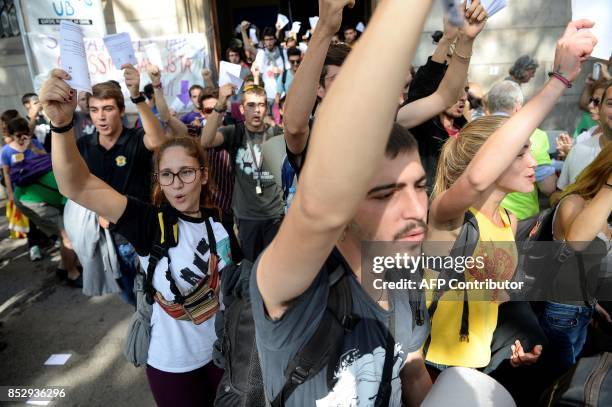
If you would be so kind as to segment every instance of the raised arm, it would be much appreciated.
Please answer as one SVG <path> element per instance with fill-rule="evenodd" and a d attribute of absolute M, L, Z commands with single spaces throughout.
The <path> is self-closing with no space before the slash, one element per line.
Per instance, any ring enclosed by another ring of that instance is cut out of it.
<path fill-rule="evenodd" d="M 151 64 L 147 64 L 147 72 L 154 90 L 154 94 L 157 108 L 159 113 L 160 119 L 167 127 L 168 133 L 170 137 L 188 136 L 188 130 L 186 125 L 172 115 L 165 99 L 161 79 L 161 73 L 158 66 Z"/>
<path fill-rule="evenodd" d="M 208 117 L 205 125 L 201 132 L 200 143 L 202 147 L 207 148 L 217 147 L 224 143 L 224 137 L 218 130 L 222 125 L 225 112 L 227 108 L 227 102 L 229 98 L 234 92 L 234 85 L 230 84 L 225 84 L 219 88 L 219 98 L 213 112 Z"/>
<path fill-rule="evenodd" d="M 397 97 L 403 86 L 426 17 L 431 5 L 431 0 L 386 0 L 378 5 L 368 28 L 352 52 L 325 99 L 319 112 L 296 197 L 275 238 L 262 256 L 257 271 L 257 283 L 270 317 L 279 318 L 285 311 L 287 302 L 302 294 L 311 284 L 347 224 L 366 195 L 368 184 L 382 158 L 397 108 Z M 338 160 L 339 154 L 350 159 Z M 405 64 L 397 64 L 398 60 L 405 61 Z M 392 37 L 397 41 L 387 41 Z"/>
<path fill-rule="evenodd" d="M 205 68 L 201 70 L 201 74 L 204 84 L 205 87 L 215 88 L 216 86 L 213 80 L 211 71 L 209 69 Z"/>
<path fill-rule="evenodd" d="M 103 181 L 91 174 L 77 148 L 73 129 L 63 133 L 52 133 L 53 140 L 52 157 L 53 170 L 61 193 L 68 198 L 89 209 L 112 222 L 117 222 L 125 210 L 127 203 L 127 198 L 116 191 Z M 46 115 L 54 126 L 63 127 L 71 122 L 77 102 L 77 92 L 64 81 L 70 78 L 64 70 L 55 69 L 48 80 L 42 86 L 40 92 L 40 100 Z"/>
<path fill-rule="evenodd" d="M 140 116 L 143 129 L 145 133 L 144 138 L 144 143 L 146 148 L 151 151 L 153 150 L 163 143 L 166 139 L 163 129 L 159 121 L 147 103 L 142 102 L 135 105 Z M 137 98 L 140 94 L 140 74 L 131 64 L 126 64 L 120 68 L 124 70 L 124 74 L 126 85 L 132 98 Z"/>
<path fill-rule="evenodd" d="M 434 117 L 456 102 L 467 83 L 468 69 L 474 41 L 477 35 L 481 32 L 485 25 L 487 14 L 479 0 L 475 0 L 469 9 L 465 11 L 466 22 L 457 40 L 451 63 L 442 81 L 435 92 L 429 96 L 410 103 L 402 107 L 398 113 L 397 119 L 398 123 L 407 128 L 412 128 Z M 445 36 L 452 30 L 445 19 Z M 441 62 L 436 60 L 436 52 L 431 59 L 436 62 Z M 438 48 L 442 47 L 438 43 Z"/>
<path fill-rule="evenodd" d="M 304 151 L 309 135 L 309 118 L 316 101 L 320 76 L 323 69 L 326 56 L 333 36 L 340 28 L 342 20 L 342 13 L 345 6 L 354 4 L 354 0 L 319 0 L 319 11 L 320 19 L 308 46 L 308 50 L 303 59 L 287 94 L 284 110 L 284 130 L 287 147 L 293 154 L 300 154 Z"/>
<path fill-rule="evenodd" d="M 250 25 L 251 24 L 247 21 L 243 21 L 240 26 L 241 30 L 241 34 L 244 46 L 245 52 L 247 52 L 251 54 L 252 58 L 254 58 L 257 53 L 257 49 L 255 47 L 252 43 L 250 39 L 247 31 Z"/>
<path fill-rule="evenodd" d="M 553 108 L 566 89 L 565 84 L 553 76 L 535 97 L 490 136 L 471 161 L 466 170 L 452 186 L 435 198 L 431 205 L 430 216 L 434 221 L 443 222 L 454 220 L 462 216 L 464 212 L 480 198 L 482 193 L 494 183 L 512 163 L 526 143 L 533 132 Z M 597 41 L 589 31 L 580 29 L 593 27 L 593 23 L 584 19 L 569 23 L 564 34 L 557 42 L 554 67 L 565 78 L 572 82 L 578 75 L 583 61 L 591 52 Z"/>

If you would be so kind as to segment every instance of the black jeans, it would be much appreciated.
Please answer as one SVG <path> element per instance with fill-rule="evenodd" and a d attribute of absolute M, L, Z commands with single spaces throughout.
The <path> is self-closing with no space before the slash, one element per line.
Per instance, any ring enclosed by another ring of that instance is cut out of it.
<path fill-rule="evenodd" d="M 244 256 L 244 258 L 252 262 L 256 260 L 259 255 L 273 239 L 278 231 L 283 217 L 264 220 L 249 220 L 236 218 L 236 222 L 238 227 L 238 235 Z"/>

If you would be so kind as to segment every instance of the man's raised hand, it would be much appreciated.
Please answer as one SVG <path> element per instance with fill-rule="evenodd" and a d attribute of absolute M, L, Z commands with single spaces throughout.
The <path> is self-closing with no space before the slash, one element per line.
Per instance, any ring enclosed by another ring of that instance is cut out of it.
<path fill-rule="evenodd" d="M 159 67 L 153 64 L 148 64 L 147 67 L 147 72 L 153 86 L 159 86 L 161 83 L 161 73 Z"/>
<path fill-rule="evenodd" d="M 228 99 L 234 94 L 235 89 L 235 85 L 234 85 L 230 83 L 224 85 L 219 88 L 219 96 L 218 105 L 224 105 L 226 104 Z"/>
<path fill-rule="evenodd" d="M 124 64 L 121 68 L 124 72 L 124 76 L 126 85 L 132 98 L 137 98 L 140 94 L 140 74 L 133 65 L 129 64 Z"/>
<path fill-rule="evenodd" d="M 320 19 L 317 25 L 317 31 L 324 31 L 325 34 L 331 36 L 338 32 L 341 26 L 342 20 L 342 15 L 344 7 L 348 6 L 349 8 L 353 8 L 355 4 L 355 0 L 319 0 L 319 13 Z"/>
<path fill-rule="evenodd" d="M 44 113 L 50 120 L 52 125 L 59 127 L 65 126 L 72 121 L 77 104 L 77 92 L 68 85 L 65 81 L 70 79 L 70 75 L 66 72 L 60 69 L 53 69 L 49 78 L 43 84 L 40 90 L 39 97 L 40 103 L 42 104 Z"/>

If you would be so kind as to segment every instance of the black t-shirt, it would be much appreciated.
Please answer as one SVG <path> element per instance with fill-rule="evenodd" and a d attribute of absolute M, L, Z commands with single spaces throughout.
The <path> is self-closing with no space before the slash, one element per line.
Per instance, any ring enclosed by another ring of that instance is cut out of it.
<path fill-rule="evenodd" d="M 152 152 L 147 149 L 144 144 L 144 129 L 129 129 L 124 127 L 120 136 L 111 149 L 107 150 L 99 144 L 99 136 L 97 132 L 91 135 L 81 137 L 77 142 L 77 146 L 87 165 L 92 173 L 107 183 L 121 194 L 132 196 L 144 202 L 150 202 L 151 198 L 152 158 Z"/>
<path fill-rule="evenodd" d="M 127 206 L 123 214 L 116 224 L 111 225 L 111 232 L 120 233 L 132 245 L 139 256 L 148 256 L 153 246 L 159 237 L 159 221 L 158 214 L 160 209 L 152 204 L 143 202 L 137 199 L 128 196 Z M 217 211 L 213 209 L 201 208 L 203 218 L 194 218 L 184 215 L 169 205 L 163 209 L 164 216 L 169 216 L 181 224 L 180 219 L 191 224 L 204 224 L 204 217 L 211 218 L 215 222 L 219 222 L 220 217 Z M 219 228 L 224 230 L 221 224 L 212 224 L 216 234 Z M 225 251 L 217 247 L 218 254 L 226 255 Z M 205 231 L 204 225 L 201 230 Z"/>
<path fill-rule="evenodd" d="M 411 129 L 410 130 L 418 142 L 419 152 L 422 163 L 427 175 L 427 185 L 431 188 L 434 183 L 438 159 L 443 145 L 449 136 L 447 132 L 437 116 Z M 434 93 L 440 84 L 445 74 L 447 68 L 447 64 L 434 62 L 429 56 L 427 63 L 419 68 L 410 85 L 408 97 L 404 105 L 426 97 Z M 468 122 L 462 117 L 454 121 L 455 127 L 461 128 Z"/>
<path fill-rule="evenodd" d="M 306 144 L 303 150 L 300 154 L 296 154 L 290 151 L 288 147 L 286 146 L 287 159 L 292 167 L 296 173 L 296 176 L 299 177 L 304 163 L 305 161 L 308 149 L 310 138 L 314 123 L 314 117 L 309 118 L 309 135 L 307 139 Z"/>

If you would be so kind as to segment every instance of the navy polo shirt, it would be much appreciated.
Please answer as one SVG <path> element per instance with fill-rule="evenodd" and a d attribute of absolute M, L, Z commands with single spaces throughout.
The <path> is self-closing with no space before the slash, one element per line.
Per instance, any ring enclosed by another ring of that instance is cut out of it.
<path fill-rule="evenodd" d="M 134 197 L 144 202 L 151 202 L 152 160 L 153 154 L 144 146 L 144 132 L 143 128 L 135 129 L 124 128 L 120 136 L 112 148 L 108 150 L 99 144 L 99 136 L 98 132 L 80 138 L 77 142 L 77 146 L 92 174 L 101 179 L 120 193 Z"/>

